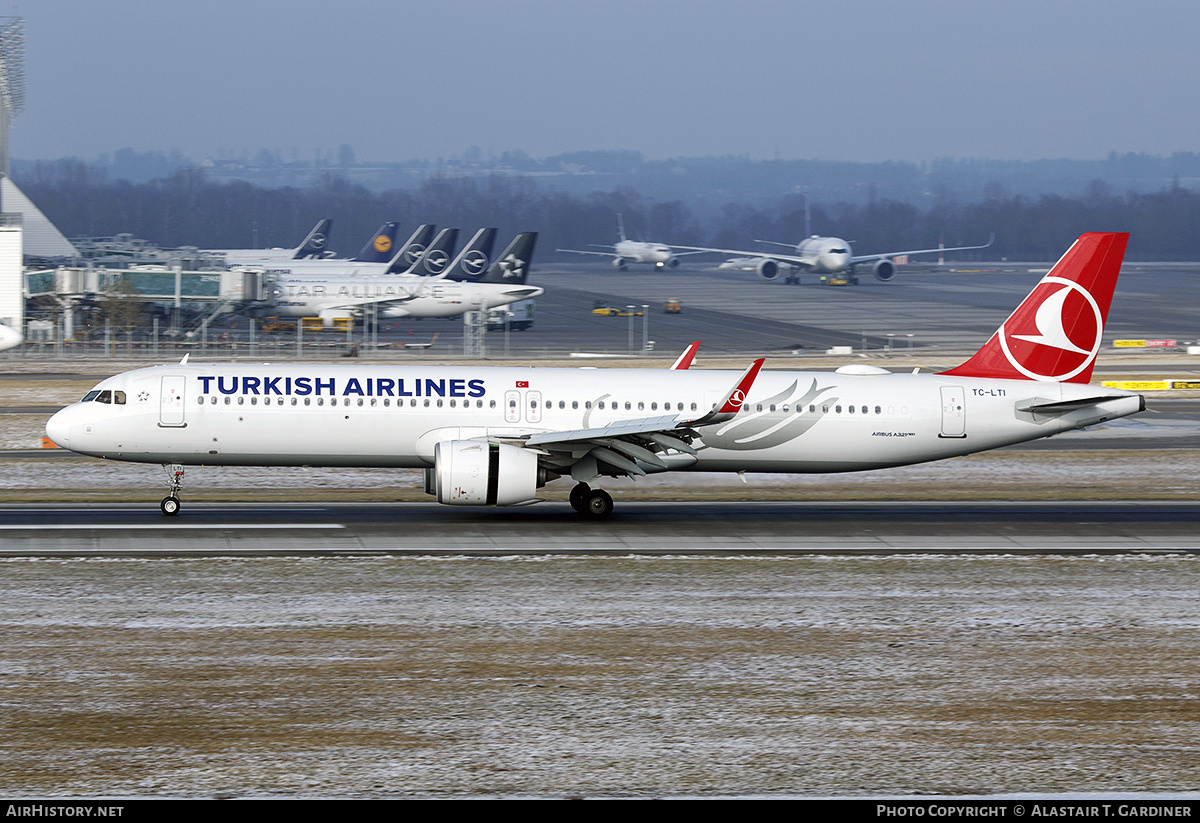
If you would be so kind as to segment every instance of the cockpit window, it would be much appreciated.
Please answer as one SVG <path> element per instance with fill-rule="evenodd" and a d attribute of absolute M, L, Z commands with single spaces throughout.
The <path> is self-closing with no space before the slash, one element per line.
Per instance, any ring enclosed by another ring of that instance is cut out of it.
<path fill-rule="evenodd" d="M 126 393 L 122 391 L 104 390 L 94 390 L 87 393 L 80 402 L 96 402 L 109 404 L 126 405 Z"/>

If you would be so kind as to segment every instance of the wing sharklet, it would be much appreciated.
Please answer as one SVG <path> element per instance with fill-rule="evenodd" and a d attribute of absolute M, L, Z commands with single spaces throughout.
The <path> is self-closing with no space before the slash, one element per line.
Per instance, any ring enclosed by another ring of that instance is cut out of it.
<path fill-rule="evenodd" d="M 694 341 L 687 346 L 683 352 L 670 368 L 672 370 L 687 370 L 693 362 L 694 358 L 698 351 L 701 341 Z"/>
<path fill-rule="evenodd" d="M 708 413 L 694 420 L 684 421 L 678 424 L 677 428 L 691 428 L 725 422 L 733 419 L 740 410 L 753 384 L 765 361 L 764 357 L 755 360 L 739 379 L 737 383 L 725 394 L 723 400 Z"/>

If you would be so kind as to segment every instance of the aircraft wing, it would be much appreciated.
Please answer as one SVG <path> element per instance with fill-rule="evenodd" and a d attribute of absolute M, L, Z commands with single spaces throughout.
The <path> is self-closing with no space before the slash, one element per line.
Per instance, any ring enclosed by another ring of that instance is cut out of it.
<path fill-rule="evenodd" d="M 574 253 L 578 254 L 600 256 L 612 258 L 617 256 L 615 252 L 606 252 L 582 250 L 560 249 L 556 249 L 556 252 L 565 253 Z"/>
<path fill-rule="evenodd" d="M 663 471 L 692 464 L 697 453 L 690 442 L 700 435 L 696 428 L 730 421 L 739 411 L 764 362 L 759 358 L 749 367 L 711 410 L 695 418 L 681 414 L 671 414 L 614 421 L 606 426 L 534 434 L 524 439 L 523 446 L 542 452 L 547 466 L 563 473 L 569 472 L 576 481 L 586 482 L 600 475 L 644 476 L 648 470 Z"/>
<path fill-rule="evenodd" d="M 607 257 L 611 258 L 621 256 L 614 252 L 608 252 L 581 250 L 560 249 L 556 249 L 556 252 L 565 253 L 572 253 Z M 677 249 L 689 247 L 680 247 L 670 246 L 671 252 L 674 256 L 678 257 L 715 251 L 711 249 L 698 249 L 679 253 Z"/>
<path fill-rule="evenodd" d="M 852 263 L 868 262 L 900 256 L 906 256 L 932 253 L 982 249 L 990 247 L 994 242 L 995 236 L 993 232 L 986 244 L 971 246 L 936 248 L 920 250 L 910 250 L 870 255 L 851 257 Z"/>
<path fill-rule="evenodd" d="M 677 246 L 673 249 L 684 249 L 690 254 L 709 253 L 730 255 L 750 259 L 770 259 L 789 263 L 801 266 L 804 262 L 800 257 L 793 255 L 769 253 L 758 250 L 740 250 L 716 248 L 700 247 Z"/>

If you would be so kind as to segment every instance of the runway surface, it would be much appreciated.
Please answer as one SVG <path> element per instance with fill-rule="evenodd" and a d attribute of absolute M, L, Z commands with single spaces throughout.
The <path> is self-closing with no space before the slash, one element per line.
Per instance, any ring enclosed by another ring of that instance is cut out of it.
<path fill-rule="evenodd" d="M 692 503 L 624 502 L 610 521 L 588 522 L 559 502 L 518 510 L 455 510 L 434 504 L 187 504 L 177 518 L 164 518 L 153 504 L 121 505 L 0 505 L 0 556 L 119 556 L 412 554 L 427 555 L 659 554 L 793 554 L 1000 553 L 1093 554 L 1116 553 L 1200 553 L 1200 508 L 1193 503 L 1117 502 L 1089 503 L 892 503 L 700 502 Z"/>

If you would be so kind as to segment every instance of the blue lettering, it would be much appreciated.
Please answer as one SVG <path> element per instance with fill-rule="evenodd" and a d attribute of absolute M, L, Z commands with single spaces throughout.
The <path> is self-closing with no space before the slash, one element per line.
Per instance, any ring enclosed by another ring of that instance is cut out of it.
<path fill-rule="evenodd" d="M 263 378 L 263 394 L 281 394 L 278 388 L 278 384 L 281 379 L 280 377 L 271 377 L 267 378 Z"/>
<path fill-rule="evenodd" d="M 376 382 L 376 391 L 381 396 L 393 396 L 393 388 L 395 381 L 388 378 L 379 378 Z"/>
<path fill-rule="evenodd" d="M 424 380 L 426 396 L 432 396 L 435 394 L 440 397 L 446 396 L 446 388 L 444 379 L 436 381 L 428 378 Z"/>
<path fill-rule="evenodd" d="M 312 392 L 311 378 L 305 377 L 298 377 L 295 381 L 295 394 L 302 396 L 311 394 Z"/>
<path fill-rule="evenodd" d="M 350 378 L 344 390 L 343 395 L 349 395 L 353 394 L 363 396 L 364 394 L 360 381 L 356 378 Z"/>
<path fill-rule="evenodd" d="M 291 395 L 292 391 L 292 377 L 285 377 L 285 394 Z"/>
<path fill-rule="evenodd" d="M 480 397 L 485 394 L 484 383 L 483 379 L 471 379 L 467 384 L 470 389 L 468 396 L 473 397 Z"/>
<path fill-rule="evenodd" d="M 218 388 L 221 393 L 226 394 L 233 394 L 237 392 L 238 384 L 238 377 L 231 377 L 232 384 L 230 388 L 225 388 L 225 378 L 222 376 L 218 378 Z"/>
<path fill-rule="evenodd" d="M 335 387 L 335 379 L 331 378 L 324 380 L 318 377 L 319 378 L 315 378 L 315 394 L 320 395 L 322 389 L 327 389 L 330 395 L 336 394 Z"/>
<path fill-rule="evenodd" d="M 259 390 L 260 378 L 256 377 L 247 377 L 242 379 L 243 387 L 242 394 L 259 394 Z"/>
<path fill-rule="evenodd" d="M 450 382 L 450 397 L 465 397 L 465 381 L 461 379 L 452 379 Z"/>
<path fill-rule="evenodd" d="M 198 378 L 202 384 L 202 393 L 207 395 L 210 391 L 210 384 L 212 380 L 217 379 L 212 376 L 199 376 Z"/>

